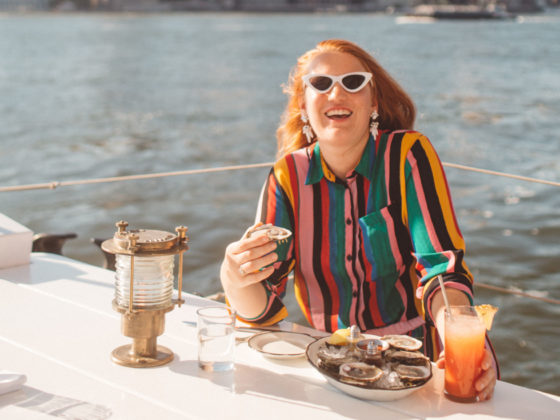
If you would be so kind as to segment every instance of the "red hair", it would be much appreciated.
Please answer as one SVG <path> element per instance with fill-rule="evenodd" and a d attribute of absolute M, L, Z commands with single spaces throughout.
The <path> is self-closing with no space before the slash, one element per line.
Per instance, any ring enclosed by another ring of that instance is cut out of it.
<path fill-rule="evenodd" d="M 379 120 L 379 130 L 413 129 L 416 112 L 414 103 L 404 90 L 379 64 L 371 55 L 357 45 L 349 41 L 333 39 L 320 42 L 315 48 L 305 53 L 297 60 L 297 64 L 292 70 L 289 77 L 288 84 L 284 86 L 284 91 L 289 97 L 288 103 L 283 114 L 281 123 L 277 130 L 278 158 L 306 146 L 308 141 L 302 132 L 303 123 L 300 118 L 301 114 L 300 104 L 303 100 L 304 90 L 302 78 L 307 72 L 309 63 L 320 54 L 327 52 L 337 52 L 351 54 L 359 60 L 366 70 L 372 73 L 374 86 L 373 92 L 378 106 Z"/>

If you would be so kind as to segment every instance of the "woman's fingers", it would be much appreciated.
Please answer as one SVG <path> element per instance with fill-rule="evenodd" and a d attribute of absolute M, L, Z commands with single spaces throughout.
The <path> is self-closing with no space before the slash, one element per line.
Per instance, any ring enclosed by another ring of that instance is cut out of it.
<path fill-rule="evenodd" d="M 231 244 L 232 247 L 231 252 L 234 254 L 240 254 L 247 251 L 257 248 L 266 244 L 275 244 L 275 242 L 271 240 L 268 236 L 264 235 L 258 235 L 260 236 L 255 236 L 248 238 L 243 238 L 240 240 Z"/>
<path fill-rule="evenodd" d="M 492 365 L 492 356 L 491 352 L 487 349 L 485 349 L 482 362 L 481 361 L 481 366 L 483 370 L 489 370 Z"/>
<path fill-rule="evenodd" d="M 262 256 L 255 258 L 251 258 L 247 261 L 239 264 L 239 270 L 242 275 L 257 272 L 264 267 L 269 265 L 277 261 L 278 257 L 276 253 L 272 252 L 276 247 L 275 245 L 271 250 L 268 246 L 269 251 Z"/>
<path fill-rule="evenodd" d="M 477 380 L 475 386 L 478 392 L 478 397 L 480 401 L 484 401 L 489 399 L 492 397 L 497 379 L 496 372 L 492 365 L 492 355 L 488 349 L 486 349 L 481 366 L 483 370 L 481 376 Z"/>
<path fill-rule="evenodd" d="M 248 248 L 244 246 L 238 249 L 236 256 L 240 264 L 252 261 L 260 258 L 274 251 L 277 247 L 276 242 L 272 241 L 268 238 L 263 244 L 259 243 L 252 247 Z"/>
<path fill-rule="evenodd" d="M 266 267 L 275 262 L 278 258 L 277 254 L 273 252 L 277 247 L 276 243 L 265 235 L 242 239 L 229 245 L 226 249 L 226 257 L 224 260 L 223 268 L 227 274 L 226 278 L 232 287 L 242 288 L 262 281 L 269 277 L 275 270 L 271 267 Z"/>
<path fill-rule="evenodd" d="M 476 388 L 479 392 L 478 395 L 478 399 L 481 401 L 489 400 L 492 397 L 496 381 L 496 377 L 494 369 L 489 369 L 488 371 L 484 371 L 483 375 L 478 379 L 476 384 Z"/>
<path fill-rule="evenodd" d="M 277 254 L 272 252 L 278 247 L 275 242 L 270 240 L 267 236 L 258 238 L 243 239 L 236 244 L 230 255 L 231 263 L 242 276 L 259 270 L 263 267 L 274 262 L 277 258 Z"/>
<path fill-rule="evenodd" d="M 444 369 L 445 367 L 445 354 L 443 350 L 439 355 L 438 359 L 436 362 L 436 366 L 440 369 Z"/>
<path fill-rule="evenodd" d="M 245 287 L 256 283 L 260 283 L 262 281 L 267 279 L 274 272 L 274 268 L 271 266 L 265 268 L 261 270 L 248 273 L 240 274 L 239 277 L 239 287 Z"/>

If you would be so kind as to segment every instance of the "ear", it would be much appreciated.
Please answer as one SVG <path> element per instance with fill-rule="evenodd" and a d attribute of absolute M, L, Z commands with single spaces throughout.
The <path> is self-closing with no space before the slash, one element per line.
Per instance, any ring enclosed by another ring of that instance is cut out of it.
<path fill-rule="evenodd" d="M 376 90 L 373 86 L 370 86 L 371 90 L 372 109 L 372 113 L 373 111 L 374 110 L 378 110 L 378 99 L 377 95 Z"/>

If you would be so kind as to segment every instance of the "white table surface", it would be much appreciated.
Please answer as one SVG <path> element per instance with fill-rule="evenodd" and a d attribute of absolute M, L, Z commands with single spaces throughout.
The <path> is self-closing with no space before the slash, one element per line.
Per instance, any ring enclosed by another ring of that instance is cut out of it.
<path fill-rule="evenodd" d="M 498 381 L 492 401 L 473 404 L 457 404 L 443 397 L 443 371 L 434 368 L 434 376 L 427 386 L 402 400 L 390 402 L 363 401 L 344 394 L 333 387 L 302 358 L 288 361 L 270 360 L 251 349 L 245 342 L 236 346 L 236 370 L 228 373 L 208 373 L 198 369 L 195 318 L 195 308 L 215 303 L 192 295 L 184 295 L 187 304 L 166 314 L 165 332 L 157 341 L 175 353 L 174 361 L 161 367 L 140 369 L 123 367 L 113 363 L 110 358 L 112 349 L 132 341 L 120 333 L 120 315 L 112 309 L 114 273 L 110 271 L 53 254 L 33 253 L 30 265 L 0 270 L 0 369 L 27 374 L 27 381 L 22 389 L 0 396 L 0 419 L 51 419 L 55 416 L 80 419 L 249 419 L 256 418 L 279 419 L 320 419 L 343 418 L 359 419 L 450 418 L 505 418 L 526 419 L 555 418 L 560 412 L 560 397 Z M 288 330 L 309 331 L 305 327 L 283 322 L 282 327 Z"/>

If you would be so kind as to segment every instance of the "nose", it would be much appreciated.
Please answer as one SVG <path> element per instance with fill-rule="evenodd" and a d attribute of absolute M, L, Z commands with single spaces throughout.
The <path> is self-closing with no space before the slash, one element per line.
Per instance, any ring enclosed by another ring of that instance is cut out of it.
<path fill-rule="evenodd" d="M 341 82 L 335 82 L 331 89 L 328 93 L 329 97 L 335 97 L 340 95 L 346 93 L 345 89 L 344 89 L 340 83 Z"/>

